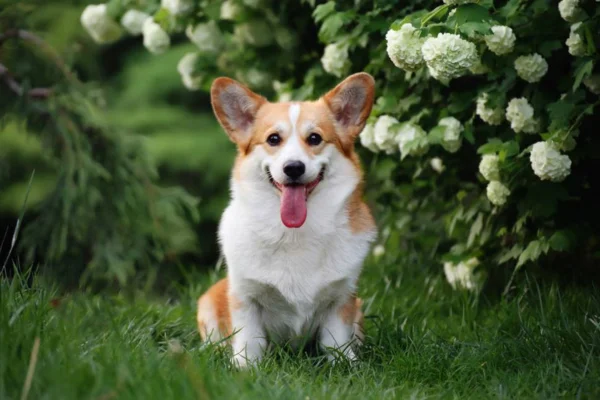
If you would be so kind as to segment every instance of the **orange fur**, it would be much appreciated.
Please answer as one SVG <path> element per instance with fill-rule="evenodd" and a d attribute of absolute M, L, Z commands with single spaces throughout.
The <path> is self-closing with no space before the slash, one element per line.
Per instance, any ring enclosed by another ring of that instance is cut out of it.
<path fill-rule="evenodd" d="M 202 339 L 205 340 L 212 333 L 210 327 L 216 322 L 218 329 L 218 333 L 223 337 L 228 337 L 231 333 L 230 299 L 228 291 L 229 289 L 228 279 L 226 278 L 220 280 L 208 289 L 198 300 L 198 311 L 197 318 L 198 326 Z M 235 301 L 231 301 L 233 304 Z"/>

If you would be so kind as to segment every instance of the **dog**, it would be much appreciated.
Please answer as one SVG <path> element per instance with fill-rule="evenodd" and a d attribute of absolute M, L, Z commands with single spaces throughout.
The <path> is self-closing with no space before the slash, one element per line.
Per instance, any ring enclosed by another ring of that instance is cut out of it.
<path fill-rule="evenodd" d="M 358 73 L 348 77 L 317 101 L 272 103 L 236 81 L 225 77 L 217 78 L 211 86 L 211 102 L 217 119 L 238 150 L 230 180 L 231 199 L 219 223 L 219 240 L 227 267 L 227 277 L 214 284 L 198 300 L 197 319 L 200 336 L 206 341 L 231 344 L 234 364 L 241 367 L 257 363 L 264 355 L 269 343 L 298 344 L 301 338 L 312 337 L 333 361 L 342 356 L 355 361 L 358 348 L 363 340 L 363 323 L 362 302 L 355 294 L 363 262 L 376 236 L 376 223 L 363 198 L 363 173 L 353 144 L 364 126 L 373 106 L 375 81 L 368 73 Z"/>

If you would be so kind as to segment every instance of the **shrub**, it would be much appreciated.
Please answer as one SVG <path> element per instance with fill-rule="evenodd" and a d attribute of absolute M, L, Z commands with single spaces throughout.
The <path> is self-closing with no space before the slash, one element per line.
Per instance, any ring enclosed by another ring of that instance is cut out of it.
<path fill-rule="evenodd" d="M 190 1 L 175 13 L 168 2 L 145 2 L 142 8 L 165 33 L 176 36 L 185 30 L 199 51 L 183 60 L 180 69 L 183 82 L 190 89 L 207 90 L 213 77 L 221 73 L 240 79 L 254 89 L 284 99 L 304 100 L 321 94 L 347 72 L 367 71 L 378 81 L 378 97 L 367 127 L 361 135 L 372 191 L 381 226 L 380 244 L 398 254 L 409 246 L 449 266 L 470 265 L 461 272 L 482 275 L 496 266 L 518 268 L 532 261 L 555 261 L 563 252 L 573 264 L 593 264 L 598 241 L 595 213 L 594 177 L 599 139 L 594 133 L 600 79 L 597 72 L 600 8 L 594 1 L 563 0 L 557 5 L 551 0 L 459 1 L 332 1 L 316 6 L 314 2 L 227 1 L 223 2 Z M 111 1 L 106 9 L 115 22 L 134 6 L 121 0 Z M 93 25 L 86 25 L 92 36 L 99 36 Z M 469 278 L 452 281 L 456 287 Z M 315 24 L 320 44 L 314 40 Z"/>

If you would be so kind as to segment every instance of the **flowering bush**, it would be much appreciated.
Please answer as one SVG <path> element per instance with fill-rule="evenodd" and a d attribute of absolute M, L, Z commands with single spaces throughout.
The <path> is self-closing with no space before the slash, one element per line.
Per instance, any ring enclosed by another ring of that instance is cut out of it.
<path fill-rule="evenodd" d="M 597 68 L 600 19 L 600 4 L 591 0 L 533 1 L 450 0 L 378 1 L 332 1 L 316 6 L 315 1 L 162 1 L 112 0 L 105 9 L 87 7 L 81 22 L 99 44 L 117 40 L 121 33 L 115 21 L 119 21 L 128 33 L 137 35 L 141 24 L 146 48 L 156 54 L 169 45 L 168 36 L 187 34 L 199 52 L 186 55 L 177 67 L 184 85 L 192 90 L 207 90 L 214 75 L 231 75 L 274 99 L 301 100 L 317 97 L 349 72 L 366 71 L 375 76 L 378 85 L 376 104 L 360 139 L 369 185 L 367 192 L 375 205 L 382 233 L 376 248 L 376 257 L 391 257 L 411 246 L 443 263 L 445 274 L 453 287 L 477 290 L 489 270 L 535 262 L 543 263 L 564 254 L 583 263 L 597 263 L 598 225 L 588 216 L 595 213 L 596 172 L 600 137 L 595 135 L 600 88 L 600 72 Z M 132 8 L 151 16 L 148 21 L 140 14 L 128 14 Z"/>

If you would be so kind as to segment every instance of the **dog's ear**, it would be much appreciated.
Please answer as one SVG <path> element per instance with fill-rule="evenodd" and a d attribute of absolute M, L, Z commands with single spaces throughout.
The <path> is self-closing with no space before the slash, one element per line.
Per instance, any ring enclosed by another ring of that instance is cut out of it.
<path fill-rule="evenodd" d="M 241 146 L 246 145 L 250 139 L 256 114 L 261 106 L 267 102 L 265 98 L 253 92 L 245 86 L 238 82 L 229 78 L 222 77 L 216 79 L 213 83 L 211 89 L 211 101 L 214 112 L 218 120 L 232 141 Z"/>
<path fill-rule="evenodd" d="M 362 130 L 371 112 L 373 104 L 375 92 L 375 82 L 372 76 L 366 73 L 358 73 L 350 76 L 325 95 L 323 99 L 331 111 L 336 121 L 342 129 L 340 134 L 345 142 L 353 142 Z"/>

